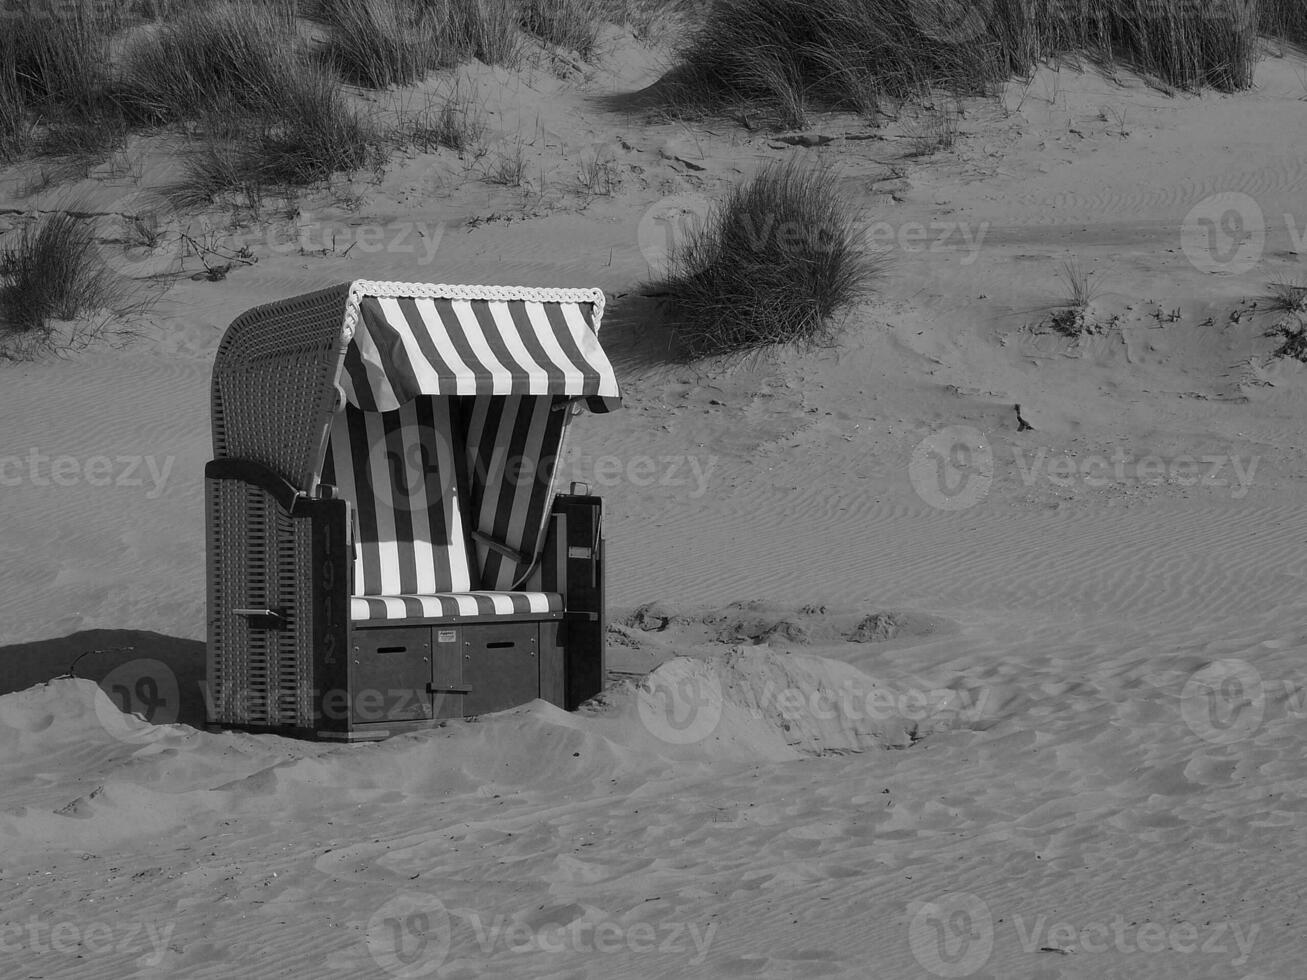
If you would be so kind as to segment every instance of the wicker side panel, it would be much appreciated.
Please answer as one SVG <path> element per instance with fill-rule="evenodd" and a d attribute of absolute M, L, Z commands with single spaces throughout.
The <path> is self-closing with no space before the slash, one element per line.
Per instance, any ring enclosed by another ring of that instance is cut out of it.
<path fill-rule="evenodd" d="M 292 519 L 264 490 L 235 480 L 207 480 L 206 487 L 208 518 L 209 637 L 206 667 L 210 701 L 210 721 L 218 724 L 308 727 L 314 722 L 311 592 L 311 526 L 309 521 Z M 239 609 L 267 609 L 282 613 L 282 628 L 263 628 L 235 611 Z"/>
<path fill-rule="evenodd" d="M 336 383 L 348 338 L 345 329 L 348 288 L 347 284 L 251 309 L 233 321 L 221 342 L 213 369 L 212 408 L 214 458 L 239 457 L 265 464 L 299 489 L 311 490 L 336 399 Z"/>

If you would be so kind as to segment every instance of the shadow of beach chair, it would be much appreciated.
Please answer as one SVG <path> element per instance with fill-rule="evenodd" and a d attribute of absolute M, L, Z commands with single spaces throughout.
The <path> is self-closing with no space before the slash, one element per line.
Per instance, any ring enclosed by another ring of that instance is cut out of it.
<path fill-rule="evenodd" d="M 585 492 L 556 493 L 556 468 L 570 418 L 584 407 L 604 413 L 621 404 L 617 380 L 597 338 L 605 304 L 601 290 L 435 285 L 360 281 L 252 309 L 233 321 L 220 345 L 212 376 L 213 459 L 206 468 L 208 613 L 207 692 L 211 725 L 323 739 L 372 739 L 454 718 L 507 708 L 539 697 L 570 710 L 602 689 L 604 672 L 604 552 L 600 499 Z"/>

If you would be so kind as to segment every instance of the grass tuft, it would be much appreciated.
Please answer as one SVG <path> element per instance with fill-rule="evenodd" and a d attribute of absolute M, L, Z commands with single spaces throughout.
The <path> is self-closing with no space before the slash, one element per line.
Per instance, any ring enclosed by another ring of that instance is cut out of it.
<path fill-rule="evenodd" d="M 261 114 L 284 103 L 308 59 L 295 24 L 292 7 L 271 3 L 232 2 L 192 8 L 175 19 L 166 21 L 156 33 L 139 38 L 124 54 L 119 98 L 137 121 L 156 124 L 196 119 L 222 111 Z"/>
<path fill-rule="evenodd" d="M 1307 285 L 1283 280 L 1268 284 L 1269 294 L 1263 299 L 1269 312 L 1280 314 L 1275 323 L 1266 331 L 1266 335 L 1281 338 L 1281 344 L 1274 353 L 1277 357 L 1289 357 L 1307 363 Z"/>
<path fill-rule="evenodd" d="M 607 16 L 607 5 L 604 0 L 521 0 L 519 23 L 524 30 L 549 44 L 575 52 L 584 59 L 589 59 L 595 52 L 601 28 Z"/>
<path fill-rule="evenodd" d="M 0 342 L 8 350 L 13 342 L 27 348 L 50 339 L 54 320 L 73 320 L 83 315 L 114 307 L 124 297 L 121 281 L 107 268 L 99 251 L 93 223 L 61 210 L 22 227 L 16 242 L 0 250 Z"/>
<path fill-rule="evenodd" d="M 431 21 L 423 17 L 404 0 L 331 0 L 322 8 L 329 31 L 326 57 L 345 80 L 361 86 L 379 89 L 416 82 L 448 58 L 449 65 L 458 59 L 456 54 L 443 48 Z"/>
<path fill-rule="evenodd" d="M 1150 0 L 995 0 L 982 4 L 901 0 L 717 0 L 680 49 L 678 67 L 668 92 L 671 101 L 721 109 L 743 100 L 772 108 L 786 126 L 803 116 L 802 106 L 871 112 L 885 100 L 901 100 L 938 87 L 962 94 L 983 93 L 1014 74 L 1027 75 L 1040 61 L 1059 55 L 1085 54 L 1101 63 L 1123 63 L 1176 88 L 1191 90 L 1209 86 L 1225 91 L 1249 87 L 1258 52 L 1256 8 L 1249 0 L 1206 0 L 1202 3 L 1168 4 Z M 1277 23 L 1290 24 L 1302 5 L 1295 0 L 1267 0 L 1285 7 Z"/>
<path fill-rule="evenodd" d="M 733 188 L 723 203 L 698 228 L 690 229 L 683 241 L 672 242 L 668 274 L 652 288 L 663 297 L 681 346 L 690 357 L 737 354 L 783 344 L 823 344 L 833 340 L 839 314 L 867 293 L 880 268 L 864 251 L 854 211 L 838 192 L 834 174 L 792 162 L 768 166 L 754 178 Z"/>

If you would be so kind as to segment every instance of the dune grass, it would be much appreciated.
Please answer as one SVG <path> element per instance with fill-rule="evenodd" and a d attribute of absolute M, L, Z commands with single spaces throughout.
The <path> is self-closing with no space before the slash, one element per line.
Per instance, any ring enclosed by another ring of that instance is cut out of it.
<path fill-rule="evenodd" d="M 1262 32 L 1267 35 L 1297 46 L 1301 50 L 1307 51 L 1307 5 L 1300 0 L 1259 0 Z"/>
<path fill-rule="evenodd" d="M 1268 293 L 1262 299 L 1266 312 L 1278 315 L 1276 320 L 1266 331 L 1266 336 L 1279 337 L 1281 342 L 1274 354 L 1280 357 L 1289 357 L 1307 363 L 1307 284 L 1288 280 L 1281 280 L 1268 283 Z"/>
<path fill-rule="evenodd" d="M 6 18 L 4 32 L 0 34 L 0 160 L 15 160 L 30 152 L 81 158 L 98 158 L 121 144 L 127 127 L 115 103 L 106 95 L 109 59 L 110 21 L 92 11 L 79 9 L 62 16 L 34 13 Z"/>
<path fill-rule="evenodd" d="M 197 119 L 220 110 L 261 114 L 285 104 L 309 58 L 295 23 L 293 9 L 285 4 L 230 2 L 193 8 L 164 23 L 156 33 L 138 39 L 124 54 L 118 96 L 137 120 L 158 124 Z"/>
<path fill-rule="evenodd" d="M 1257 56 L 1257 18 L 1249 0 L 1209 0 L 1202 4 L 1171 4 L 1148 0 L 1001 0 L 975 5 L 892 0 L 717 0 L 683 46 L 669 95 L 698 106 L 719 107 L 745 100 L 771 105 L 783 124 L 793 124 L 804 105 L 868 112 L 886 101 L 910 97 L 937 87 L 965 93 L 981 93 L 1016 73 L 1028 73 L 1041 59 L 1080 53 L 1101 62 L 1126 64 L 1170 87 L 1191 90 L 1209 86 L 1226 92 L 1249 86 Z"/>
<path fill-rule="evenodd" d="M 662 297 L 683 350 L 690 357 L 737 354 L 782 344 L 819 345 L 833 341 L 841 312 L 868 292 L 881 268 L 862 246 L 855 210 L 839 195 L 835 176 L 828 171 L 790 162 L 770 165 L 749 181 L 736 186 L 703 224 L 672 243 L 667 275 L 651 286 L 653 294 Z"/>
<path fill-rule="evenodd" d="M 125 297 L 124 283 L 106 267 L 97 245 L 94 224 L 61 210 L 22 227 L 13 243 L 0 248 L 0 347 L 9 350 L 14 345 L 28 350 L 49 339 L 55 320 L 72 320 L 82 315 L 116 307 Z"/>
<path fill-rule="evenodd" d="M 328 0 L 321 7 L 329 32 L 326 56 L 342 78 L 353 84 L 378 89 L 415 83 L 437 66 L 456 63 L 459 42 L 437 32 L 437 26 L 406 0 Z"/>
<path fill-rule="evenodd" d="M 524 30 L 549 44 L 575 52 L 587 60 L 594 54 L 602 25 L 612 13 L 608 0 L 520 0 L 520 23 Z"/>

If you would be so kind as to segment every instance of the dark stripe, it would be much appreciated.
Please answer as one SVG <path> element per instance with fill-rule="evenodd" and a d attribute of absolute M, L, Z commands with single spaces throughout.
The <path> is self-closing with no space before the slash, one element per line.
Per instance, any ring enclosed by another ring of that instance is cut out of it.
<path fill-rule="evenodd" d="M 343 370 L 348 374 L 356 399 L 360 407 L 366 410 L 376 410 L 376 402 L 371 389 L 371 384 L 359 350 L 356 343 L 351 342 L 346 349 Z"/>
<path fill-rule="evenodd" d="M 517 543 L 509 539 L 509 521 L 519 489 L 514 480 L 517 461 L 525 457 L 534 396 L 505 396 L 503 414 L 510 419 L 511 435 L 506 447 L 505 470 L 497 484 L 486 488 L 487 499 L 494 506 L 490 526 L 481 528 L 499 541 L 515 547 Z M 512 573 L 503 567 L 511 560 L 496 551 L 487 555 L 482 581 L 495 588 L 505 575 Z"/>
<path fill-rule="evenodd" d="M 460 358 L 474 374 L 475 384 L 474 393 L 491 392 L 488 369 L 471 345 L 456 313 L 453 306 L 453 301 L 446 299 L 434 299 L 433 304 L 448 337 Z M 472 305 L 474 309 L 484 306 L 484 302 L 474 301 Z M 451 392 L 459 389 L 451 388 Z"/>
<path fill-rule="evenodd" d="M 563 392 L 565 388 L 565 378 L 564 367 L 556 363 L 546 351 L 527 312 L 527 304 L 522 301 L 512 301 L 508 305 L 513 321 L 523 345 L 537 364 L 545 371 L 547 378 L 547 392 Z M 547 315 L 544 320 L 552 327 Z M 543 304 L 546 309 L 554 304 Z"/>
<path fill-rule="evenodd" d="M 599 390 L 603 378 L 599 367 L 588 360 L 577 343 L 568 324 L 561 304 L 555 303 L 544 304 L 545 311 L 558 343 L 572 364 L 581 372 L 583 379 L 581 392 L 565 392 L 569 394 L 593 394 Z"/>
<path fill-rule="evenodd" d="M 355 505 L 358 517 L 360 574 L 355 590 L 358 595 L 380 591 L 381 569 L 379 553 L 376 547 L 378 532 L 375 494 L 369 469 L 369 449 L 365 413 L 347 405 L 344 420 L 347 434 L 354 479 Z"/>
<path fill-rule="evenodd" d="M 381 390 L 374 390 L 373 394 L 381 403 L 385 403 L 388 395 L 401 403 L 405 400 L 394 387 L 394 382 L 404 376 L 397 370 L 394 347 L 401 346 L 398 333 L 385 317 L 376 299 L 367 296 L 360 303 L 359 330 L 366 332 L 375 356 L 385 381 L 372 383 L 385 385 Z M 401 355 L 401 363 L 407 366 L 407 358 Z"/>
<path fill-rule="evenodd" d="M 586 398 L 586 404 L 589 411 L 595 414 L 604 414 L 622 407 L 621 397 L 610 397 L 593 395 Z"/>
<path fill-rule="evenodd" d="M 367 603 L 368 611 L 368 619 L 388 618 L 388 614 L 386 608 L 386 604 L 378 599 L 366 598 L 363 600 Z"/>
<path fill-rule="evenodd" d="M 442 493 L 452 488 L 457 490 L 459 524 L 453 529 L 446 529 L 444 540 L 452 544 L 453 532 L 461 533 L 468 573 L 467 580 L 471 588 L 477 588 L 479 579 L 476 556 L 470 533 L 475 517 L 469 509 L 474 498 L 472 491 L 465 448 L 466 436 L 466 425 L 465 416 L 472 400 L 470 396 L 466 398 L 446 398 L 444 404 L 448 424 L 440 430 L 447 442 L 447 450 L 454 471 L 441 480 Z M 444 577 L 449 583 L 449 589 L 453 590 L 453 577 L 451 572 Z"/>
<path fill-rule="evenodd" d="M 421 449 L 405 425 L 404 410 L 381 414 L 380 419 L 384 430 L 386 461 L 386 473 L 390 486 L 375 488 L 379 505 L 385 507 L 388 500 L 392 512 L 399 571 L 399 584 L 396 592 L 401 594 L 417 592 L 416 565 L 413 525 L 415 509 L 426 507 L 426 496 L 423 484 L 426 476 L 422 467 Z M 415 460 L 412 456 L 414 449 L 419 453 Z"/>
<path fill-rule="evenodd" d="M 536 412 L 546 412 L 546 425 L 531 485 L 527 490 L 529 497 L 521 542 L 516 546 L 532 560 L 540 553 L 547 530 L 553 476 L 569 415 L 567 411 L 552 411 L 551 406 L 555 399 L 533 399 L 537 403 Z M 518 567 L 513 581 L 503 583 L 506 588 L 517 587 L 517 579 L 526 569 Z"/>
<path fill-rule="evenodd" d="M 472 301 L 471 308 L 475 319 L 491 351 L 510 377 L 510 391 L 527 385 L 529 376 L 525 367 L 511 354 L 487 301 Z M 482 364 L 479 373 L 477 390 L 478 394 L 490 395 L 494 390 L 489 366 Z"/>
<path fill-rule="evenodd" d="M 434 342 L 416 301 L 407 297 L 398 300 L 399 306 L 425 360 L 437 374 L 440 392 L 424 392 L 428 394 L 452 394 L 456 391 L 454 371 L 441 355 Z M 416 390 L 413 397 L 418 396 Z M 447 320 L 445 325 L 448 333 Z"/>
<path fill-rule="evenodd" d="M 366 298 L 361 305 L 362 318 L 368 323 L 370 335 L 378 351 L 387 380 L 398 405 L 402 405 L 416 397 L 420 392 L 413 366 L 403 340 L 403 331 L 420 334 L 425 332 L 425 328 L 415 309 L 411 310 L 414 316 L 406 322 L 394 323 L 387 319 L 378 301 L 372 298 Z M 400 313 L 404 313 L 402 302 Z"/>

